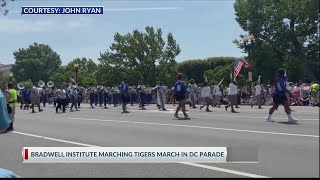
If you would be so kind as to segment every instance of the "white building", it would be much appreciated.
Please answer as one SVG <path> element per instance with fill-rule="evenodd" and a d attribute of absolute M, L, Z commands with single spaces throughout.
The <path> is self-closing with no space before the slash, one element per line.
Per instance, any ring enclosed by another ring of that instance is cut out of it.
<path fill-rule="evenodd" d="M 11 72 L 12 64 L 2 64 L 0 61 L 0 73 L 3 73 L 9 75 Z"/>

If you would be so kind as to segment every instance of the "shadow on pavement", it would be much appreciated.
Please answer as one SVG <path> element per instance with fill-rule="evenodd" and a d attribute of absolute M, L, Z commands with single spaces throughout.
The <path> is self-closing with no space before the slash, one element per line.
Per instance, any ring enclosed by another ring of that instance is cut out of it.
<path fill-rule="evenodd" d="M 288 125 L 299 125 L 299 123 L 295 123 L 287 122 L 276 122 L 278 123 Z"/>
<path fill-rule="evenodd" d="M 0 134 L 6 134 L 11 132 L 13 131 L 4 131 L 0 132 Z"/>

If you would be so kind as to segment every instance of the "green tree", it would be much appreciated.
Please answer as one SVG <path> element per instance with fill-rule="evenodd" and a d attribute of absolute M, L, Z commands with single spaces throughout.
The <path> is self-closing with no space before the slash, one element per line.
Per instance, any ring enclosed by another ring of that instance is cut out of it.
<path fill-rule="evenodd" d="M 54 74 L 50 76 L 49 80 L 54 82 L 55 86 L 59 86 L 60 85 L 64 82 L 67 82 L 68 81 L 68 77 L 66 77 L 66 76 L 63 71 L 62 73 L 61 70 L 54 73 Z M 62 66 L 61 68 L 63 68 Z"/>
<path fill-rule="evenodd" d="M 237 21 L 242 28 L 244 30 L 255 36 L 259 40 L 264 42 L 270 46 L 283 57 L 296 61 L 304 71 L 304 72 L 311 81 L 319 78 L 319 71 L 311 67 L 312 65 L 309 61 L 318 61 L 314 58 L 310 58 L 310 54 L 307 53 L 312 51 L 311 49 L 319 44 L 319 22 L 320 18 L 319 9 L 319 0 L 242 0 L 237 0 L 234 5 L 235 12 Z"/>
<path fill-rule="evenodd" d="M 54 71 L 58 69 L 61 64 L 60 56 L 55 52 L 47 45 L 35 43 L 25 49 L 23 48 L 18 50 L 13 53 L 15 59 L 15 63 L 12 68 L 13 75 L 17 82 L 23 81 L 30 78 L 32 82 L 36 82 L 40 80 L 47 82 L 50 76 Z"/>
<path fill-rule="evenodd" d="M 7 74 L 0 72 L 0 89 L 2 89 L 3 88 L 5 83 L 8 82 L 9 82 L 10 78 L 11 77 Z"/>
<path fill-rule="evenodd" d="M 83 76 L 83 79 L 81 81 L 81 85 L 85 87 L 88 87 L 92 84 L 97 85 L 97 81 L 94 76 L 90 75 L 86 76 Z"/>
<path fill-rule="evenodd" d="M 80 83 L 83 78 L 84 80 L 84 76 L 88 76 L 93 77 L 96 75 L 98 66 L 96 63 L 94 63 L 92 59 L 82 58 L 76 58 L 66 65 L 65 70 L 65 75 L 69 77 L 73 77 L 75 78 L 76 73 L 76 69 L 74 65 L 77 63 L 78 65 L 79 63 L 78 72 L 78 80 Z"/>
<path fill-rule="evenodd" d="M 196 83 L 200 83 L 205 81 L 203 75 L 205 71 L 212 70 L 220 66 L 225 66 L 231 64 L 236 61 L 236 58 L 230 57 L 210 57 L 212 58 L 204 59 L 190 60 L 184 61 L 178 64 L 177 67 L 177 71 L 182 73 L 186 75 L 187 79 L 194 79 Z M 211 79 L 208 76 L 208 78 L 209 83 Z"/>
<path fill-rule="evenodd" d="M 82 85 L 90 85 L 90 81 L 91 79 L 93 83 L 97 83 L 97 82 L 96 78 L 100 76 L 97 74 L 98 69 L 98 65 L 94 63 L 92 59 L 82 58 L 77 58 L 69 62 L 66 66 L 62 66 L 58 68 L 58 69 L 51 73 L 50 80 L 54 82 L 56 84 L 60 84 L 64 82 L 69 82 L 70 78 L 70 77 L 75 78 L 76 76 L 76 69 L 75 64 L 79 64 L 77 76 L 77 81 Z"/>
<path fill-rule="evenodd" d="M 114 41 L 110 48 L 107 52 L 101 54 L 99 60 L 104 68 L 110 73 L 113 73 L 117 75 L 117 80 L 122 79 L 126 75 L 130 80 L 130 76 L 138 77 L 141 76 L 143 82 L 149 84 L 154 84 L 157 79 L 159 79 L 159 74 L 157 74 L 158 70 L 162 68 L 162 70 L 166 67 L 166 72 L 171 72 L 175 63 L 176 63 L 175 58 L 181 51 L 179 46 L 174 39 L 173 35 L 170 32 L 167 36 L 167 45 L 162 37 L 162 33 L 161 29 L 154 30 L 154 28 L 149 26 L 145 28 L 146 32 L 141 32 L 137 29 L 132 32 L 125 35 L 121 35 L 117 32 L 114 37 Z M 158 64 L 162 67 L 157 68 Z"/>
<path fill-rule="evenodd" d="M 3 15 L 7 15 L 9 11 L 10 10 L 5 9 L 5 7 L 6 7 L 8 2 L 11 1 L 15 1 L 13 0 L 0 0 L 0 11 Z"/>
<path fill-rule="evenodd" d="M 25 89 L 26 88 L 27 89 L 31 89 L 33 86 L 34 84 L 30 79 L 24 82 Z M 35 85 L 37 85 L 36 83 Z"/>
<path fill-rule="evenodd" d="M 161 81 L 168 85 L 170 85 L 174 83 L 176 77 L 175 76 L 177 72 L 176 64 L 177 66 L 176 58 L 181 52 L 181 50 L 179 46 L 171 33 L 169 33 L 167 37 L 167 46 L 164 51 L 163 54 L 162 58 L 160 59 L 159 64 L 157 67 L 158 77 L 157 81 Z"/>

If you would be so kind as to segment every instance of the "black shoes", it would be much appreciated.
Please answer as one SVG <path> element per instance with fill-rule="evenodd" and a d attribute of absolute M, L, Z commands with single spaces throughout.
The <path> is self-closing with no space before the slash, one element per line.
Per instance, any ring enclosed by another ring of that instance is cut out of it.
<path fill-rule="evenodd" d="M 13 123 L 10 123 L 10 126 L 5 130 L 8 131 L 13 131 L 15 129 L 13 127 Z"/>

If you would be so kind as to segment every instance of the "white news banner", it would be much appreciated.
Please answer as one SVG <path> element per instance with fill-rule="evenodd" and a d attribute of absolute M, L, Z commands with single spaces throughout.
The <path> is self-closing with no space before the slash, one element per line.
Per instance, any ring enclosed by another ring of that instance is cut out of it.
<path fill-rule="evenodd" d="M 22 162 L 25 163 L 171 163 L 184 162 L 207 163 L 226 163 L 227 159 L 227 147 L 24 147 L 22 153 Z"/>

